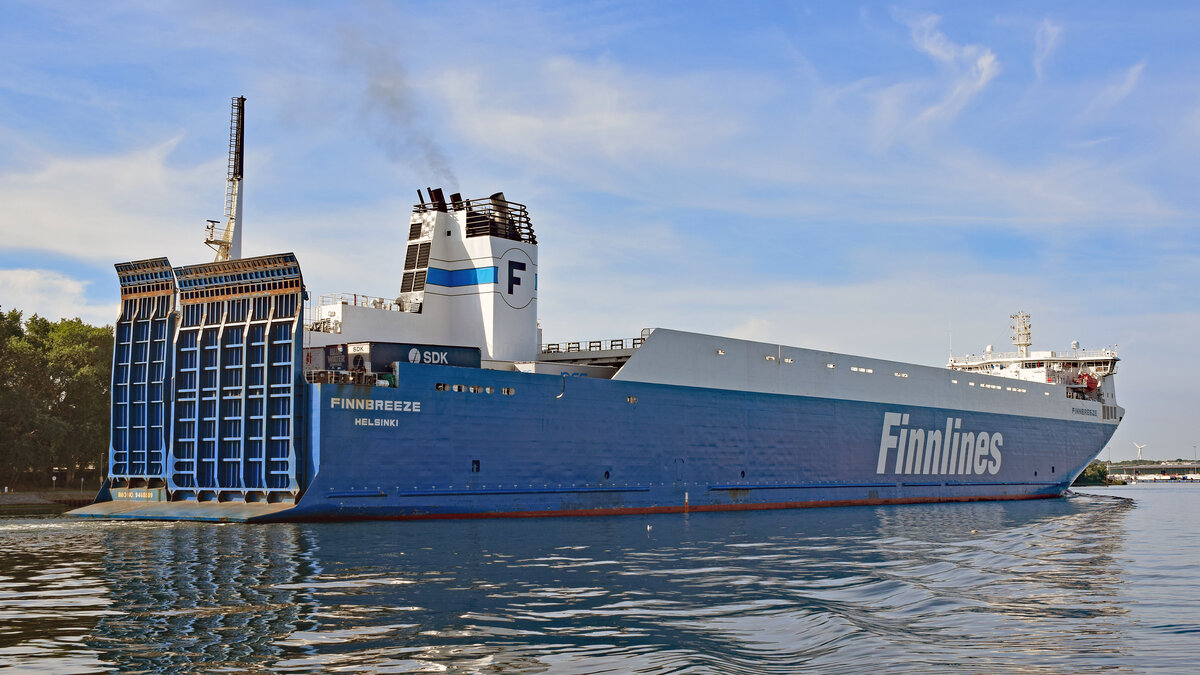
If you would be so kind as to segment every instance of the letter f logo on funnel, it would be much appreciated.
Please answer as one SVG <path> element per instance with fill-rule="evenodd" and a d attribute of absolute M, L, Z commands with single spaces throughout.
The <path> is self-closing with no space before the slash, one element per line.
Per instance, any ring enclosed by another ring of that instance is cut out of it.
<path fill-rule="evenodd" d="M 516 271 L 524 271 L 526 268 L 526 264 L 518 261 L 508 260 L 508 289 L 507 293 L 511 295 L 513 294 L 514 286 L 521 284 L 520 278 L 516 276 Z"/>
<path fill-rule="evenodd" d="M 526 252 L 518 248 L 512 248 L 505 252 L 500 261 L 500 274 L 501 296 L 508 305 L 515 309 L 523 309 L 531 303 L 534 297 L 534 273 L 532 260 Z"/>

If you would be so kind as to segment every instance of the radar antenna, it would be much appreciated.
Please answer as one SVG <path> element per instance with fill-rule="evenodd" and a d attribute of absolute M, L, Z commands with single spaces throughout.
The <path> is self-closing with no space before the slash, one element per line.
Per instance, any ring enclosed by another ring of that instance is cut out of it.
<path fill-rule="evenodd" d="M 218 221 L 208 220 L 206 244 L 216 252 L 215 262 L 241 258 L 241 229 L 242 211 L 241 186 L 243 174 L 244 126 L 244 105 L 246 100 L 244 96 L 232 98 L 227 186 L 225 200 L 225 215 L 226 222 L 223 232 L 216 232 Z"/>
<path fill-rule="evenodd" d="M 1028 355 L 1028 349 L 1031 344 L 1031 336 L 1030 315 L 1024 311 L 1019 311 L 1009 317 L 1013 322 L 1011 327 L 1013 331 L 1012 342 L 1018 348 L 1019 356 L 1025 359 Z"/>

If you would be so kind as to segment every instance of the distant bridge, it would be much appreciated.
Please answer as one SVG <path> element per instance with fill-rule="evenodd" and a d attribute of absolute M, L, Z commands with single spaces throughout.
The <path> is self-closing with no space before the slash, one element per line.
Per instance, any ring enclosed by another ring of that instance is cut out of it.
<path fill-rule="evenodd" d="M 1143 482 L 1168 481 L 1191 481 L 1200 482 L 1200 462 L 1163 462 L 1158 464 L 1130 465 L 1117 466 L 1109 465 L 1109 478 L 1124 478 L 1128 480 Z"/>

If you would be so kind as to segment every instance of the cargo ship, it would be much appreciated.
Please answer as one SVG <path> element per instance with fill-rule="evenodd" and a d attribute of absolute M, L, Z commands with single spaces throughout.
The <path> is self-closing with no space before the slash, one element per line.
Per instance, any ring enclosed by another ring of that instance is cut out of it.
<path fill-rule="evenodd" d="M 309 299 L 298 259 L 291 252 L 245 259 L 227 255 L 231 238 L 216 236 L 218 261 L 177 268 L 164 257 L 117 264 L 122 305 L 115 327 L 108 479 L 95 503 L 72 513 L 82 517 L 263 522 L 329 520 L 566 516 L 1059 497 L 1109 440 L 1125 413 L 1115 400 L 1116 349 L 1033 351 L 1028 314 L 1013 314 L 1015 353 L 986 351 L 936 367 L 661 328 L 644 330 L 635 338 L 543 343 L 537 312 L 538 244 L 527 208 L 498 193 L 477 200 L 431 188 L 421 195 L 396 247 L 399 291 L 385 296 L 338 294 Z"/>

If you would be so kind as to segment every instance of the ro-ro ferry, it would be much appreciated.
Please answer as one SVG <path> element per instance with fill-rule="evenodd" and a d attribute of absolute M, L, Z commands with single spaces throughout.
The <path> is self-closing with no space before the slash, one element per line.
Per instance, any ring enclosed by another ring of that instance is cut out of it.
<path fill-rule="evenodd" d="M 1013 315 L 1017 351 L 956 358 L 943 368 L 660 328 L 626 339 L 543 344 L 537 316 L 538 244 L 526 207 L 498 194 L 474 200 L 429 189 L 414 208 L 396 248 L 399 290 L 387 296 L 327 295 L 309 304 L 299 261 L 289 253 L 176 267 L 164 258 L 117 264 L 123 306 L 115 330 L 108 482 L 95 503 L 72 513 L 88 517 L 256 521 L 502 517 L 646 513 L 1055 497 L 1061 495 L 1113 434 L 1124 413 L 1114 394 L 1115 350 L 1032 351 L 1028 314 Z"/>

